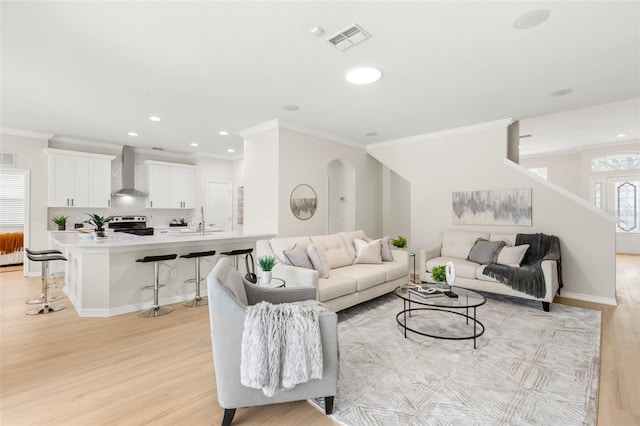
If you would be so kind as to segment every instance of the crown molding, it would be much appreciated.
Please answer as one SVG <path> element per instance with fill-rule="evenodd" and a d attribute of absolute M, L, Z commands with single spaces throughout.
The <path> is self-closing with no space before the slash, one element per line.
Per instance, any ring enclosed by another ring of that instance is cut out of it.
<path fill-rule="evenodd" d="M 279 126 L 277 118 L 272 120 L 268 121 L 246 129 L 238 132 L 241 137 L 245 138 L 264 131 L 280 127 Z"/>
<path fill-rule="evenodd" d="M 378 149 L 409 144 L 448 137 L 462 134 L 471 133 L 498 128 L 505 128 L 514 122 L 514 120 L 510 118 L 482 123 L 445 130 L 418 135 L 387 141 L 371 144 L 367 146 L 367 151 L 377 150 Z"/>
<path fill-rule="evenodd" d="M 350 140 L 334 135 L 317 131 L 313 129 L 308 128 L 279 120 L 278 119 L 279 127 L 294 131 L 329 141 L 349 146 L 363 150 L 365 150 L 366 146 Z"/>
<path fill-rule="evenodd" d="M 47 140 L 47 141 L 55 136 L 54 134 L 50 134 L 32 131 L 16 129 L 0 127 L 0 133 L 13 135 Z"/>
<path fill-rule="evenodd" d="M 111 149 L 117 151 L 121 151 L 124 145 L 104 142 L 100 142 L 78 138 L 63 136 L 55 135 L 49 139 L 49 142 L 67 143 L 75 145 L 100 148 Z"/>
<path fill-rule="evenodd" d="M 600 143 L 559 150 L 545 150 L 528 153 L 523 153 L 521 147 L 520 158 L 528 158 L 526 159 L 534 158 L 551 157 L 563 155 L 579 154 L 585 151 L 607 148 L 616 147 L 624 145 L 636 145 L 638 146 L 637 150 L 640 150 L 640 139 L 633 139 L 626 141 L 614 141 L 606 143 Z M 630 151 L 633 151 L 633 147 L 631 147 Z"/>

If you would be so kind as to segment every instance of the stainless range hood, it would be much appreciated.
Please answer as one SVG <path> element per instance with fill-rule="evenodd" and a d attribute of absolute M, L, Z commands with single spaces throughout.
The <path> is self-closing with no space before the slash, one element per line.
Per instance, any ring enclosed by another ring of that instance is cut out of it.
<path fill-rule="evenodd" d="M 134 147 L 123 145 L 122 160 L 122 180 L 123 188 L 113 193 L 114 196 L 122 196 L 145 197 L 148 195 L 140 190 L 135 189 L 135 168 Z"/>

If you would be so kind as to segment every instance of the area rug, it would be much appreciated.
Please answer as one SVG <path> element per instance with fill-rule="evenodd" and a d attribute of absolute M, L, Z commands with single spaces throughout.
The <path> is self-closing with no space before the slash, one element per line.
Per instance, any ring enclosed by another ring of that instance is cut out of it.
<path fill-rule="evenodd" d="M 342 425 L 596 425 L 600 356 L 601 312 L 552 303 L 550 312 L 544 312 L 539 302 L 486 294 L 487 303 L 477 309 L 477 317 L 485 326 L 486 332 L 477 339 L 477 349 L 473 349 L 473 340 L 443 340 L 422 336 L 409 332 L 405 340 L 402 328 L 396 323 L 396 314 L 402 310 L 402 301 L 392 293 L 339 313 L 340 368 L 338 386 L 332 418 Z M 456 328 L 455 332 L 471 332 L 462 316 L 422 310 L 410 319 L 414 327 L 432 330 Z M 322 399 L 308 401 L 319 409 L 324 410 Z"/>

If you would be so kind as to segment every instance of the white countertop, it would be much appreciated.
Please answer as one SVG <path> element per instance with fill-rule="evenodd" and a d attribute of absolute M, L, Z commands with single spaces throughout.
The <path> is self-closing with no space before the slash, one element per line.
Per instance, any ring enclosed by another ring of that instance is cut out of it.
<path fill-rule="evenodd" d="M 62 232 L 52 231 L 49 236 L 57 243 L 62 246 L 90 248 L 125 247 L 164 244 L 169 244 L 190 243 L 202 241 L 217 241 L 226 242 L 263 239 L 274 235 L 257 233 L 253 234 L 248 234 L 241 232 L 206 232 L 204 236 L 199 233 L 186 232 L 182 233 L 175 233 L 171 232 L 163 233 L 156 233 L 151 236 L 138 236 L 125 233 L 107 233 L 108 237 L 103 239 L 96 239 L 83 237 L 77 232 Z"/>

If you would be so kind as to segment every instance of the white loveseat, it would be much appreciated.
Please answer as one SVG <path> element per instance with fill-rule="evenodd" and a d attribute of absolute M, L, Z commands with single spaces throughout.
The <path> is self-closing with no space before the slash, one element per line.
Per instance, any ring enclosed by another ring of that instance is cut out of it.
<path fill-rule="evenodd" d="M 257 240 L 256 251 L 258 257 L 270 255 L 276 257 L 277 263 L 273 270 L 273 276 L 284 279 L 287 285 L 314 286 L 317 290 L 317 299 L 333 311 L 338 311 L 388 293 L 398 286 L 408 282 L 409 272 L 409 252 L 392 248 L 391 253 L 393 260 L 375 264 L 354 264 L 356 254 L 354 239 L 366 239 L 364 232 L 360 230 L 351 232 L 341 232 L 336 234 L 282 238 L 275 238 L 268 240 Z M 328 278 L 321 278 L 319 271 L 290 265 L 284 253 L 285 250 L 291 250 L 296 244 L 306 250 L 311 245 L 323 252 L 329 267 Z"/>
<path fill-rule="evenodd" d="M 515 247 L 517 234 L 492 233 L 480 232 L 447 230 L 442 233 L 442 241 L 439 246 L 419 251 L 419 265 L 420 277 L 423 282 L 434 282 L 431 272 L 433 267 L 444 265 L 449 261 L 454 263 L 456 273 L 455 286 L 476 290 L 541 301 L 545 311 L 549 310 L 550 304 L 559 290 L 560 283 L 558 271 L 558 260 L 543 260 L 540 264 L 544 278 L 545 290 L 545 297 L 535 297 L 531 295 L 514 289 L 485 274 L 484 270 L 486 265 L 470 261 L 468 257 L 478 238 L 490 241 L 504 241 L 507 247 Z"/>

